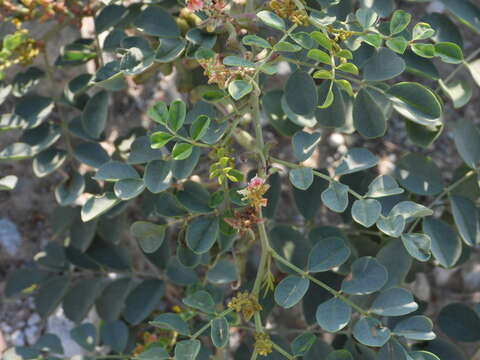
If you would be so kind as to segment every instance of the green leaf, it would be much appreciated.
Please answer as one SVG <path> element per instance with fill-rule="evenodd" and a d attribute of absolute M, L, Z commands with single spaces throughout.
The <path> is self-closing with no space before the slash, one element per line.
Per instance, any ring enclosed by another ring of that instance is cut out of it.
<path fill-rule="evenodd" d="M 44 318 L 51 314 L 55 310 L 68 289 L 69 283 L 69 279 L 64 276 L 54 276 L 41 285 L 39 290 L 34 297 L 35 308 L 38 313 Z"/>
<path fill-rule="evenodd" d="M 108 94 L 104 89 L 91 97 L 88 101 L 83 110 L 82 117 L 82 122 L 83 128 L 88 135 L 95 139 L 98 139 L 104 130 L 107 123 L 108 113 Z"/>
<path fill-rule="evenodd" d="M 211 337 L 213 345 L 218 348 L 223 348 L 228 344 L 229 340 L 229 325 L 225 317 L 220 317 L 212 320 L 211 329 Z"/>
<path fill-rule="evenodd" d="M 142 31 L 149 35 L 170 38 L 178 37 L 180 33 L 174 18 L 167 12 L 160 7 L 152 5 L 144 8 L 134 21 L 134 25 Z"/>
<path fill-rule="evenodd" d="M 370 58 L 363 68 L 363 76 L 365 81 L 372 82 L 383 81 L 391 79 L 399 75 L 405 71 L 406 65 L 404 60 L 388 48 L 380 48 L 375 55 Z"/>
<path fill-rule="evenodd" d="M 468 198 L 456 195 L 450 195 L 450 201 L 453 217 L 460 236 L 467 245 L 474 246 L 480 242 L 480 229 L 479 214 L 474 202 Z"/>
<path fill-rule="evenodd" d="M 401 238 L 406 250 L 407 250 L 410 255 L 419 261 L 424 262 L 429 260 L 431 256 L 431 240 L 429 236 L 425 234 L 417 233 L 407 233 L 401 235 Z"/>
<path fill-rule="evenodd" d="M 434 162 L 430 159 L 414 153 L 410 153 L 402 157 L 398 162 L 395 171 L 395 175 L 401 186 L 413 193 L 421 195 L 435 195 L 441 192 L 443 189 L 442 177 L 441 172 Z"/>
<path fill-rule="evenodd" d="M 185 121 L 186 115 L 186 104 L 180 100 L 176 100 L 170 104 L 169 111 L 169 115 L 167 123 L 168 127 L 174 132 L 176 132 L 181 129 Z"/>
<path fill-rule="evenodd" d="M 386 116 L 382 109 L 367 90 L 361 89 L 356 95 L 353 107 L 353 124 L 356 130 L 363 136 L 367 138 L 374 138 L 383 136 L 386 131 Z"/>
<path fill-rule="evenodd" d="M 125 308 L 123 312 L 123 316 L 127 322 L 133 325 L 138 325 L 148 317 L 156 309 L 165 293 L 165 286 L 163 281 L 155 279 L 146 279 L 132 290 L 126 299 L 125 304 Z"/>
<path fill-rule="evenodd" d="M 332 60 L 330 55 L 323 51 L 319 49 L 310 49 L 307 54 L 307 57 L 317 62 L 323 63 L 328 65 L 332 65 Z"/>
<path fill-rule="evenodd" d="M 411 50 L 417 55 L 426 58 L 431 58 L 435 57 L 436 53 L 435 51 L 435 47 L 433 44 L 413 43 L 415 44 L 411 44 Z"/>
<path fill-rule="evenodd" d="M 425 316 L 417 315 L 418 316 L 413 316 L 401 321 L 395 325 L 394 330 L 395 335 L 402 336 L 408 339 L 413 340 L 417 340 L 422 341 L 427 340 L 432 340 L 436 337 L 432 330 L 433 330 L 433 324 L 431 320 Z"/>
<path fill-rule="evenodd" d="M 21 268 L 10 272 L 9 273 L 6 278 L 6 284 L 4 290 L 4 295 L 8 298 L 13 297 L 20 294 L 31 287 L 40 285 L 44 280 L 46 280 L 49 274 L 48 272 L 40 270 L 36 268 Z"/>
<path fill-rule="evenodd" d="M 303 167 L 299 168 L 291 169 L 289 173 L 289 179 L 292 185 L 301 190 L 306 190 L 312 185 L 314 176 L 313 171 L 311 168 Z"/>
<path fill-rule="evenodd" d="M 475 342 L 480 340 L 480 317 L 474 310 L 462 303 L 453 303 L 444 307 L 440 312 L 438 316 L 438 324 L 443 333 L 444 333 L 452 339 L 457 341 L 466 342 Z"/>
<path fill-rule="evenodd" d="M 477 85 L 480 86 L 480 58 L 471 62 L 467 63 L 467 67 L 470 72 L 471 75 Z"/>
<path fill-rule="evenodd" d="M 210 197 L 210 193 L 200 184 L 192 181 L 188 181 L 184 183 L 183 190 L 177 193 L 177 198 L 182 205 L 193 212 L 202 213 L 210 212 L 212 209 L 208 205 Z"/>
<path fill-rule="evenodd" d="M 310 37 L 321 46 L 326 49 L 330 51 L 332 50 L 332 40 L 330 40 L 328 36 L 327 37 L 324 33 L 317 31 L 313 31 L 315 32 L 310 33 Z"/>
<path fill-rule="evenodd" d="M 161 160 L 155 160 L 148 163 L 145 169 L 144 176 L 144 182 L 148 190 L 154 194 L 159 193 L 168 189 L 171 183 L 172 179 L 172 162 Z"/>
<path fill-rule="evenodd" d="M 187 246 L 193 251 L 198 254 L 202 254 L 208 251 L 212 247 L 216 240 L 218 236 L 219 230 L 219 223 L 217 217 L 211 216 L 213 217 L 199 217 L 192 220 L 189 224 L 187 228 L 186 237 Z"/>
<path fill-rule="evenodd" d="M 400 237 L 403 232 L 405 228 L 406 223 L 405 218 L 401 215 L 390 214 L 390 215 L 386 217 L 382 216 L 378 219 L 376 224 L 378 229 L 384 233 L 391 237 L 396 238 Z"/>
<path fill-rule="evenodd" d="M 174 160 L 183 160 L 189 158 L 192 153 L 193 149 L 193 145 L 188 143 L 182 143 L 178 142 L 180 143 L 176 143 L 172 151 L 172 156 Z"/>
<path fill-rule="evenodd" d="M 143 179 L 122 179 L 115 183 L 114 188 L 114 192 L 116 197 L 122 200 L 129 200 L 141 194 L 145 190 L 145 185 Z"/>
<path fill-rule="evenodd" d="M 308 159 L 313 153 L 317 145 L 321 139 L 321 134 L 317 132 L 312 133 L 308 133 L 303 131 L 297 131 L 292 138 L 292 145 L 294 154 L 297 159 L 302 162 Z"/>
<path fill-rule="evenodd" d="M 121 354 L 127 345 L 129 332 L 128 333 L 128 328 L 123 321 L 119 320 L 115 320 L 110 322 L 106 322 L 100 329 L 101 337 L 104 344 L 111 347 L 115 351 Z"/>
<path fill-rule="evenodd" d="M 192 308 L 199 310 L 203 312 L 212 314 L 215 313 L 215 303 L 211 295 L 207 291 L 201 290 L 187 296 L 187 297 L 182 300 L 184 304 Z"/>
<path fill-rule="evenodd" d="M 341 162 L 335 170 L 335 175 L 339 176 L 365 170 L 375 166 L 378 162 L 377 157 L 373 155 L 370 151 L 364 148 L 351 148 L 344 157 Z"/>
<path fill-rule="evenodd" d="M 150 135 L 151 147 L 154 149 L 160 149 L 166 145 L 172 140 L 175 136 L 163 131 L 159 131 L 155 132 Z"/>
<path fill-rule="evenodd" d="M 230 283 L 239 280 L 239 276 L 236 265 L 232 262 L 227 260 L 222 259 L 217 262 L 214 266 L 207 271 L 207 278 L 209 282 L 219 285 L 224 284 Z"/>
<path fill-rule="evenodd" d="M 418 304 L 414 300 L 412 294 L 408 291 L 402 288 L 392 287 L 380 293 L 375 299 L 369 310 L 374 313 L 381 316 L 401 316 L 406 315 L 415 311 L 418 309 Z"/>
<path fill-rule="evenodd" d="M 284 279 L 276 286 L 274 294 L 275 302 L 282 307 L 287 309 L 292 307 L 301 301 L 301 300 L 306 293 L 309 287 L 310 283 L 308 279 L 292 275 L 291 275 Z"/>
<path fill-rule="evenodd" d="M 356 322 L 353 328 L 353 335 L 357 341 L 367 346 L 376 347 L 382 347 L 390 338 L 390 330 L 381 323 L 378 319 L 370 317 L 364 317 Z"/>
<path fill-rule="evenodd" d="M 97 330 L 93 324 L 89 323 L 84 323 L 70 330 L 70 335 L 73 340 L 79 345 L 83 348 L 88 351 L 94 351 L 95 347 L 97 343 Z"/>
<path fill-rule="evenodd" d="M 315 334 L 310 333 L 306 332 L 297 336 L 292 342 L 291 344 L 292 354 L 295 356 L 304 356 L 310 349 L 314 344 L 316 340 L 316 338 Z"/>
<path fill-rule="evenodd" d="M 321 198 L 324 205 L 328 207 L 332 211 L 341 213 L 341 212 L 345 211 L 348 205 L 348 192 L 349 188 L 348 186 L 336 181 L 332 181 L 327 189 L 321 193 Z"/>
<path fill-rule="evenodd" d="M 170 358 L 170 357 L 167 351 L 165 350 L 164 346 L 165 345 L 160 342 L 155 342 L 147 345 L 141 353 L 137 355 L 137 358 L 141 360 L 166 360 Z"/>
<path fill-rule="evenodd" d="M 160 101 L 149 107 L 147 111 L 147 115 L 154 121 L 163 125 L 166 125 L 169 119 L 169 114 L 168 109 L 165 103 Z"/>
<path fill-rule="evenodd" d="M 42 177 L 47 176 L 62 166 L 67 158 L 67 151 L 61 150 L 51 147 L 37 155 L 33 161 L 33 171 L 37 177 Z M 2 182 L 0 178 L 0 190 L 1 188 L 1 182 Z"/>
<path fill-rule="evenodd" d="M 466 119 L 463 119 L 458 121 L 455 125 L 453 135 L 454 133 L 454 137 L 456 148 L 464 162 L 470 167 L 475 169 L 480 166 L 480 132 L 477 127 L 471 121 Z"/>
<path fill-rule="evenodd" d="M 345 350 L 336 350 L 332 352 L 327 355 L 326 360 L 354 360 L 354 359 L 349 351 Z"/>
<path fill-rule="evenodd" d="M 363 295 L 375 292 L 381 289 L 387 281 L 388 275 L 386 268 L 376 259 L 368 256 L 364 256 L 354 261 L 351 266 L 351 274 L 342 281 L 342 291 L 348 294 L 357 295 Z"/>
<path fill-rule="evenodd" d="M 352 63 L 344 63 L 337 66 L 336 69 L 340 71 L 356 75 L 358 75 L 359 72 L 357 67 Z"/>
<path fill-rule="evenodd" d="M 9 145 L 0 151 L 0 160 L 19 160 L 29 158 L 35 155 L 33 150 L 31 146 L 25 143 L 16 142 Z"/>
<path fill-rule="evenodd" d="M 161 63 L 171 63 L 181 55 L 186 47 L 187 43 L 183 38 L 162 38 L 158 47 L 155 54 L 155 61 Z"/>
<path fill-rule="evenodd" d="M 162 329 L 166 329 L 174 331 L 181 335 L 188 336 L 190 332 L 188 325 L 178 314 L 172 313 L 164 313 L 156 317 L 149 323 L 154 326 Z"/>
<path fill-rule="evenodd" d="M 275 14 L 269 11 L 264 10 L 256 14 L 257 17 L 266 25 L 272 28 L 283 31 L 285 30 L 285 24 L 284 20 Z"/>
<path fill-rule="evenodd" d="M 299 46 L 295 44 L 289 43 L 291 42 L 282 41 L 277 43 L 273 46 L 274 51 L 281 52 L 297 52 L 302 50 L 302 47 Z"/>
<path fill-rule="evenodd" d="M 339 298 L 334 297 L 329 300 L 318 305 L 315 315 L 317 322 L 323 330 L 330 332 L 337 332 L 344 328 L 351 321 L 352 308 L 347 304 Z"/>
<path fill-rule="evenodd" d="M 99 196 L 91 196 L 85 203 L 82 208 L 81 213 L 81 217 L 82 221 L 86 222 L 90 221 L 106 212 L 121 201 L 111 192 L 108 192 L 104 194 Z"/>
<path fill-rule="evenodd" d="M 367 29 L 374 25 L 378 18 L 377 14 L 373 9 L 369 8 L 360 8 L 356 11 L 355 15 L 358 22 L 359 22 L 363 29 Z"/>
<path fill-rule="evenodd" d="M 405 126 L 409 140 L 414 144 L 425 148 L 429 147 L 441 134 L 445 125 L 441 124 L 430 126 L 425 126 L 411 121 L 405 120 Z"/>
<path fill-rule="evenodd" d="M 443 266 L 448 268 L 453 267 L 461 256 L 462 248 L 461 241 L 457 235 L 450 226 L 441 220 L 430 218 L 423 219 L 423 230 L 431 239 L 432 245 L 432 253 L 437 261 Z"/>
<path fill-rule="evenodd" d="M 309 254 L 307 270 L 314 273 L 319 272 L 328 271 L 346 262 L 350 256 L 351 251 L 343 238 L 333 236 L 329 236 L 318 241 L 312 249 Z"/>
<path fill-rule="evenodd" d="M 406 82 L 401 82 L 392 86 L 387 92 L 391 99 L 395 110 L 408 119 L 423 125 L 435 125 L 442 114 L 442 107 L 436 95 L 429 89 L 418 83 Z"/>
<path fill-rule="evenodd" d="M 18 181 L 18 177 L 14 175 L 8 175 L 1 178 L 0 179 L 0 191 L 9 191 L 13 190 L 16 186 Z"/>
<path fill-rule="evenodd" d="M 367 194 L 364 196 L 368 197 L 377 198 L 396 195 L 403 193 L 405 191 L 399 187 L 395 179 L 388 175 L 380 175 L 373 180 L 369 185 Z"/>
<path fill-rule="evenodd" d="M 126 297 L 127 297 L 131 289 L 133 282 L 128 278 L 121 278 L 113 281 L 105 287 L 101 295 L 97 298 L 95 306 L 97 312 L 103 321 L 112 321 L 118 319 L 124 307 Z"/>
<path fill-rule="evenodd" d="M 106 6 L 101 9 L 94 19 L 96 33 L 99 34 L 105 31 L 119 23 L 126 16 L 128 11 L 126 7 L 119 5 L 111 4 Z"/>
<path fill-rule="evenodd" d="M 298 32 L 292 33 L 290 34 L 290 38 L 294 40 L 295 42 L 301 46 L 306 49 L 310 49 L 314 47 L 315 45 L 313 40 L 309 34 L 305 32 L 300 31 Z"/>
<path fill-rule="evenodd" d="M 374 33 L 370 33 L 363 35 L 361 38 L 364 42 L 378 49 L 382 44 L 382 38 L 380 34 Z"/>
<path fill-rule="evenodd" d="M 390 215 L 393 216 L 401 215 L 407 220 L 414 218 L 429 216 L 433 215 L 433 210 L 422 205 L 416 203 L 412 201 L 401 201 L 394 206 L 390 211 Z"/>
<path fill-rule="evenodd" d="M 412 17 L 411 14 L 410 14 L 403 10 L 395 10 L 390 21 L 390 34 L 393 35 L 401 32 L 406 29 L 410 22 Z"/>
<path fill-rule="evenodd" d="M 49 333 L 46 333 L 39 338 L 33 346 L 33 348 L 42 351 L 57 354 L 64 354 L 64 351 L 63 346 L 60 339 L 57 335 Z"/>
<path fill-rule="evenodd" d="M 268 41 L 256 35 L 247 35 L 242 38 L 242 42 L 244 45 L 251 46 L 256 46 L 262 48 L 270 49 L 272 47 Z"/>
<path fill-rule="evenodd" d="M 290 75 L 286 83 L 284 92 L 286 103 L 293 113 L 300 115 L 306 115 L 312 113 L 315 109 L 318 100 L 317 95 L 317 90 L 314 81 L 308 73 L 301 71 L 296 71 Z"/>
<path fill-rule="evenodd" d="M 235 80 L 229 83 L 228 90 L 229 94 L 231 95 L 233 99 L 237 101 L 247 95 L 253 90 L 253 86 L 251 83 L 244 80 Z"/>
<path fill-rule="evenodd" d="M 165 236 L 166 225 L 159 225 L 145 221 L 135 221 L 130 227 L 130 232 L 133 237 L 137 240 L 141 249 L 146 253 L 154 253 L 162 244 L 164 240 Z"/>
<path fill-rule="evenodd" d="M 62 206 L 66 206 L 71 204 L 75 202 L 78 197 L 84 192 L 86 186 L 84 177 L 75 171 L 70 177 L 66 179 L 58 185 L 55 189 L 55 197 L 58 203 Z M 85 202 L 84 206 L 87 204 Z"/>
<path fill-rule="evenodd" d="M 96 297 L 99 295 L 104 285 L 103 279 L 99 278 L 89 278 L 78 281 L 72 288 L 71 287 L 64 297 L 62 307 L 67 318 L 76 323 L 80 323 L 88 314 L 89 310 L 91 309 L 95 302 Z"/>
<path fill-rule="evenodd" d="M 408 46 L 408 41 L 402 36 L 398 36 L 392 39 L 388 39 L 386 42 L 387 47 L 393 51 L 399 54 L 404 54 L 404 53 Z"/>
<path fill-rule="evenodd" d="M 364 199 L 360 200 L 356 200 L 353 204 L 352 209 L 352 216 L 355 221 L 360 224 L 367 228 L 373 226 L 379 218 L 381 213 L 382 208 L 380 202 L 374 199 Z"/>
<path fill-rule="evenodd" d="M 101 181 L 105 181 L 114 182 L 122 179 L 133 178 L 139 178 L 137 171 L 131 166 L 120 161 L 114 160 L 106 163 L 101 166 L 97 171 L 94 177 L 94 179 Z"/>
<path fill-rule="evenodd" d="M 174 360 L 195 360 L 200 351 L 201 347 L 200 341 L 195 339 L 196 340 L 184 340 L 177 343 L 175 347 L 174 356 Z"/>
<path fill-rule="evenodd" d="M 74 147 L 74 155 L 77 160 L 85 164 L 94 168 L 100 168 L 104 164 L 110 160 L 108 154 L 98 143 L 90 142 L 84 142 Z"/>
<path fill-rule="evenodd" d="M 419 22 L 413 27 L 412 34 L 412 40 L 423 40 L 427 39 L 431 37 L 435 34 L 435 31 L 436 30 L 432 29 L 431 25 L 425 22 Z"/>
<path fill-rule="evenodd" d="M 461 49 L 457 44 L 450 42 L 439 42 L 435 44 L 435 55 L 440 57 L 443 62 L 453 64 L 459 64 L 463 62 L 464 58 L 463 53 Z"/>
<path fill-rule="evenodd" d="M 193 140 L 197 141 L 198 140 L 202 138 L 206 133 L 210 125 L 211 121 L 209 117 L 205 115 L 201 115 L 196 119 L 193 122 L 190 129 L 190 134 Z"/>
<path fill-rule="evenodd" d="M 466 105 L 471 99 L 473 95 L 473 91 L 472 86 L 470 81 L 459 80 L 455 80 L 446 84 L 441 80 L 440 85 L 445 94 L 450 98 L 453 103 L 454 108 L 458 109 Z"/>

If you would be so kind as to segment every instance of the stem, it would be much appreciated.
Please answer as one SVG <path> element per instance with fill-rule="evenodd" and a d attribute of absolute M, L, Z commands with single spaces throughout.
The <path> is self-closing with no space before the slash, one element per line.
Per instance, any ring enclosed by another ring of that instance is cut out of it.
<path fill-rule="evenodd" d="M 278 345 L 276 343 L 272 343 L 274 349 L 288 359 L 291 360 L 295 359 L 295 356 L 294 356 L 290 354 Z"/>
<path fill-rule="evenodd" d="M 104 64 L 103 54 L 100 45 L 100 41 L 97 33 L 95 29 L 94 31 L 95 35 L 96 46 L 97 58 L 98 56 L 100 66 L 103 66 Z"/>
<path fill-rule="evenodd" d="M 428 208 L 432 208 L 434 206 L 453 190 L 464 182 L 471 177 L 476 174 L 476 170 L 470 170 L 470 171 L 466 173 L 463 177 L 456 181 L 452 184 L 447 187 L 436 197 L 433 200 L 428 206 Z M 417 218 L 413 224 L 409 227 L 408 233 L 411 233 L 419 223 L 421 220 L 421 218 Z"/>
<path fill-rule="evenodd" d="M 269 61 L 275 50 L 272 48 L 268 53 L 263 60 L 259 62 L 255 72 L 252 76 L 252 79 L 256 79 L 259 73 L 262 66 Z M 282 42 L 283 41 L 296 29 L 298 25 L 294 24 L 289 28 L 278 42 Z"/>
<path fill-rule="evenodd" d="M 57 97 L 55 95 L 54 101 L 60 120 L 61 129 L 64 139 L 68 155 L 70 159 L 74 159 L 73 148 L 71 142 L 70 134 L 68 128 L 68 123 L 59 104 Z M 52 88 L 56 88 L 57 86 L 54 79 L 53 74 L 53 70 L 47 55 L 46 50 L 43 53 L 45 67 L 46 67 L 47 76 L 52 86 Z"/>
<path fill-rule="evenodd" d="M 473 52 L 460 64 L 447 76 L 443 82 L 445 84 L 447 84 L 464 66 L 468 65 L 468 62 L 474 58 L 479 54 L 480 54 L 480 47 Z M 435 90 L 435 93 L 439 91 L 441 87 L 439 84 Z M 441 82 L 442 81 L 440 78 L 439 82 Z"/>
<path fill-rule="evenodd" d="M 290 168 L 303 168 L 305 167 L 294 163 L 293 163 L 276 158 L 270 156 L 269 158 L 272 162 L 280 164 Z M 314 175 L 319 177 L 329 182 L 337 181 L 332 177 L 315 170 L 312 170 Z M 360 200 L 364 197 L 349 187 L 348 192 L 355 197 Z"/>
<path fill-rule="evenodd" d="M 199 336 L 206 330 L 211 326 L 213 320 L 217 319 L 218 318 L 223 317 L 233 311 L 233 309 L 226 309 L 221 313 L 217 315 L 201 328 L 191 336 L 190 337 L 191 339 L 195 339 Z"/>
<path fill-rule="evenodd" d="M 356 310 L 364 316 L 369 316 L 369 312 L 365 310 L 353 302 L 338 291 L 332 288 L 325 283 L 319 280 L 312 276 L 307 272 L 299 268 L 280 255 L 272 249 L 270 247 L 270 252 L 273 257 L 283 264 L 299 274 L 304 277 L 321 287 L 333 295 L 346 303 Z"/>

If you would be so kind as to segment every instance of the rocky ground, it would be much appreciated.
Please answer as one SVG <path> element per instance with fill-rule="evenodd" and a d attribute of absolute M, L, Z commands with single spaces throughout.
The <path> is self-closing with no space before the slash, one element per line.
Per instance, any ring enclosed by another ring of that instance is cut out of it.
<path fill-rule="evenodd" d="M 20 178 L 17 187 L 13 192 L 0 192 L 0 294 L 4 283 L 6 275 L 11 271 L 29 263 L 34 255 L 42 248 L 51 236 L 50 224 L 49 220 L 54 208 L 53 188 L 60 181 L 60 176 L 55 175 L 40 179 L 34 177 L 30 160 L 25 161 L 0 165 L 0 176 L 15 174 Z M 32 298 L 28 297 L 20 300 L 0 300 L 0 355 L 7 346 L 32 345 L 42 333 L 51 332 L 60 336 L 67 356 L 82 353 L 81 349 L 67 336 L 73 324 L 64 317 L 60 309 L 47 320 L 43 320 L 35 313 Z M 433 273 L 420 275 L 413 284 L 420 298 L 434 303 L 437 309 L 446 303 L 457 300 L 480 301 L 480 264 L 474 260 L 455 270 L 436 269 Z M 409 143 L 401 120 L 397 118 L 389 124 L 387 136 L 377 141 L 365 142 L 357 136 L 345 136 L 339 133 L 329 133 L 327 138 L 328 152 L 319 155 L 327 157 L 327 163 L 339 158 L 350 146 L 367 146 L 382 158 L 381 165 L 386 173 L 393 168 L 393 163 L 406 151 L 421 151 Z M 162 82 L 151 81 L 144 86 L 132 88 L 130 97 L 116 98 L 115 118 L 118 128 L 126 129 L 118 124 L 128 124 L 135 118 L 137 125 L 141 119 L 141 113 L 146 107 L 146 103 L 164 98 L 168 100 L 173 96 L 171 79 Z M 432 148 L 425 151 L 443 171 L 447 180 L 451 177 L 452 169 L 461 164 L 448 131 L 445 131 Z M 455 117 L 462 116 L 480 123 L 480 103 L 478 99 L 479 89 L 475 87 L 473 101 L 460 110 L 446 109 L 446 125 L 448 129 Z M 480 37 L 465 32 L 466 54 L 480 46 Z M 64 43 L 75 38 L 77 34 L 72 30 L 65 30 L 55 42 Z M 0 133 L 0 144 L 7 144 L 19 136 L 16 132 Z M 61 73 L 56 75 L 60 84 L 73 76 Z M 434 2 L 427 7 L 431 11 L 439 10 L 439 2 Z M 267 137 L 274 139 L 273 133 L 268 133 Z M 52 89 L 44 88 L 46 94 Z M 54 57 L 53 48 L 50 54 Z M 449 68 L 444 68 L 447 74 Z M 0 108 L 3 113 L 5 108 Z M 93 320 L 95 315 L 91 314 Z"/>

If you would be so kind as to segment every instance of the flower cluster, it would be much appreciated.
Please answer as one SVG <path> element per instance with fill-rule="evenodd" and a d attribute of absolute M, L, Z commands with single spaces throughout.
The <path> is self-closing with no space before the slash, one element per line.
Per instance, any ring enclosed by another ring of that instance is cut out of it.
<path fill-rule="evenodd" d="M 217 54 L 215 57 L 208 59 L 202 59 L 198 60 L 200 64 L 204 70 L 204 74 L 208 79 L 208 84 L 216 84 L 222 89 L 226 88 L 229 83 L 233 80 L 237 78 L 243 78 L 247 75 L 252 75 L 255 71 L 255 69 L 251 68 L 229 67 L 225 66 L 222 62 L 220 55 Z"/>
<path fill-rule="evenodd" d="M 228 308 L 232 309 L 237 312 L 241 312 L 245 320 L 248 321 L 252 318 L 255 313 L 261 311 L 262 308 L 258 301 L 258 298 L 254 295 L 247 292 L 241 292 L 228 303 Z"/>
<path fill-rule="evenodd" d="M 150 344 L 154 342 L 158 341 L 158 336 L 149 332 L 144 332 L 142 336 L 142 343 L 137 343 L 134 349 L 133 353 L 134 355 L 138 355 L 145 350 L 146 347 Z"/>
<path fill-rule="evenodd" d="M 254 348 L 257 354 L 262 355 L 260 356 L 265 356 L 272 352 L 273 343 L 272 342 L 268 334 L 261 332 L 256 332 L 254 333 L 255 341 Z"/>
<path fill-rule="evenodd" d="M 235 210 L 233 216 L 234 217 L 230 217 L 224 218 L 224 221 L 232 227 L 237 230 L 242 234 L 256 224 L 263 222 L 263 220 L 257 216 L 255 208 L 249 207 L 241 210 Z"/>
<path fill-rule="evenodd" d="M 287 18 L 294 23 L 301 26 L 308 26 L 309 24 L 308 15 L 304 9 L 299 9 L 297 5 L 294 0 L 271 0 L 269 3 L 269 7 L 279 16 L 283 18 Z"/>
<path fill-rule="evenodd" d="M 253 208 L 257 209 L 267 206 L 267 199 L 263 197 L 268 190 L 270 186 L 266 184 L 265 179 L 256 176 L 251 179 L 246 188 L 238 191 L 239 194 L 243 195 L 242 200 L 248 202 Z"/>

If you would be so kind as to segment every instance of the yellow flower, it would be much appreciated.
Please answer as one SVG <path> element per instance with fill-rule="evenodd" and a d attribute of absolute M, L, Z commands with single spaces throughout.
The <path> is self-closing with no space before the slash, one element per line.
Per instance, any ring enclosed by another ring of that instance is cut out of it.
<path fill-rule="evenodd" d="M 262 197 L 268 190 L 270 186 L 264 182 L 266 181 L 258 176 L 254 176 L 256 177 L 252 178 L 246 188 L 238 191 L 239 194 L 243 195 L 242 200 L 246 201 L 253 207 L 257 209 L 263 206 L 267 206 L 267 199 Z"/>
<path fill-rule="evenodd" d="M 228 303 L 228 308 L 232 309 L 237 312 L 241 312 L 245 320 L 248 321 L 252 318 L 255 313 L 262 310 L 262 308 L 258 301 L 257 297 L 247 292 L 241 292 Z"/>
<path fill-rule="evenodd" d="M 259 332 L 255 332 L 254 334 L 255 340 L 254 348 L 257 353 L 262 356 L 265 356 L 272 352 L 273 343 L 272 342 L 268 334 Z"/>

